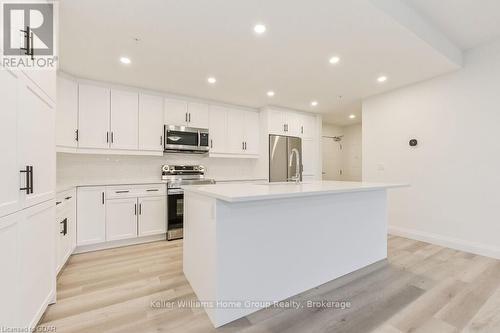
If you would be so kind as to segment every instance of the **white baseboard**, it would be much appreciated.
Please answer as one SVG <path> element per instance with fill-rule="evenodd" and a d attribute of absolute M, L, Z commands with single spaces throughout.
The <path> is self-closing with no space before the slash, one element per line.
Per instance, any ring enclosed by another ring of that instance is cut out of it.
<path fill-rule="evenodd" d="M 389 226 L 388 230 L 390 234 L 394 235 L 426 242 L 462 251 L 498 259 L 500 259 L 500 248 L 498 247 L 472 242 L 455 238 L 444 236 L 437 234 L 420 231 L 412 229 L 402 228 L 393 226 Z"/>
<path fill-rule="evenodd" d="M 82 246 L 77 246 L 73 253 L 74 254 L 82 253 L 113 248 L 139 244 L 157 241 L 166 240 L 166 233 L 162 233 L 162 234 L 147 236 L 128 239 L 113 241 L 105 242 L 101 243 Z"/>

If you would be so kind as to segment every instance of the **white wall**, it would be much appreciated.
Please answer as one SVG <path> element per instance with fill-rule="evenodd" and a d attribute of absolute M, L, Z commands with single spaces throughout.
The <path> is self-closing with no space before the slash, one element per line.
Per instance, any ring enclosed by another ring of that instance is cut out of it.
<path fill-rule="evenodd" d="M 363 181 L 373 181 L 410 183 L 411 188 L 391 190 L 389 204 L 389 221 L 392 232 L 468 251 L 500 258 L 500 141 L 498 137 L 500 122 L 500 41 L 466 52 L 464 68 L 457 72 L 366 100 L 363 105 Z M 419 140 L 418 148 L 409 148 L 408 141 L 411 137 Z"/>
<path fill-rule="evenodd" d="M 203 164 L 207 169 L 207 177 L 214 178 L 219 181 L 228 180 L 242 180 L 260 178 L 256 173 L 255 165 L 257 161 L 254 159 L 239 159 L 211 158 L 194 155 L 167 155 L 163 157 L 147 156 L 90 155 L 84 154 L 73 154 L 57 153 L 57 184 L 77 184 L 86 182 L 95 183 L 93 182 L 138 181 L 159 181 L 161 178 L 161 166 L 164 164 Z"/>
<path fill-rule="evenodd" d="M 362 124 L 356 124 L 342 127 L 326 123 L 323 124 L 322 133 L 323 179 L 328 180 L 361 181 L 362 177 Z M 331 137 L 334 136 L 343 136 L 341 142 L 335 142 Z M 342 169 L 342 174 L 338 171 Z"/>

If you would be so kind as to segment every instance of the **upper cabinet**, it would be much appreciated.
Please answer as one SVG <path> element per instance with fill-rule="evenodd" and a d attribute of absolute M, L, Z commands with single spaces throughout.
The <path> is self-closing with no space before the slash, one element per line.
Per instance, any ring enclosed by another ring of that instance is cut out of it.
<path fill-rule="evenodd" d="M 163 126 L 164 124 L 163 97 L 159 96 L 144 94 L 139 94 L 139 150 L 163 152 Z"/>
<path fill-rule="evenodd" d="M 272 109 L 267 109 L 267 116 L 269 133 L 279 135 L 299 137 L 306 138 L 310 138 L 314 136 L 316 132 L 314 127 L 315 121 L 315 116 L 297 112 L 291 111 Z"/>
<path fill-rule="evenodd" d="M 117 149 L 138 150 L 138 141 L 139 135 L 138 131 L 139 117 L 139 97 L 138 93 L 134 92 L 111 89 L 111 99 L 110 144 L 110 148 Z"/>
<path fill-rule="evenodd" d="M 110 89 L 104 87 L 85 84 L 79 84 L 78 113 L 78 133 L 79 135 L 78 148 L 100 148 L 102 149 L 109 148 L 110 138 L 110 133 L 109 129 L 110 123 Z"/>
<path fill-rule="evenodd" d="M 183 126 L 198 128 L 208 128 L 209 124 L 209 107 L 207 104 L 194 102 L 189 102 L 173 99 L 165 99 L 165 121 L 166 125 Z"/>
<path fill-rule="evenodd" d="M 76 148 L 78 141 L 78 85 L 76 81 L 59 76 L 57 79 L 57 86 L 58 92 L 57 97 L 56 120 L 56 146 Z"/>
<path fill-rule="evenodd" d="M 227 147 L 228 143 L 227 138 L 227 108 L 218 106 L 210 106 L 209 113 L 209 127 L 210 149 L 210 153 L 218 153 L 223 154 L 227 152 Z"/>
<path fill-rule="evenodd" d="M 259 116 L 257 112 L 219 107 L 212 107 L 210 115 L 210 121 L 211 123 L 210 134 L 215 143 L 214 145 L 215 149 L 211 150 L 211 154 L 225 154 L 226 157 L 236 156 L 241 157 L 252 157 L 257 158 L 259 154 L 259 135 L 260 131 Z M 214 119 L 211 118 L 214 114 Z"/>

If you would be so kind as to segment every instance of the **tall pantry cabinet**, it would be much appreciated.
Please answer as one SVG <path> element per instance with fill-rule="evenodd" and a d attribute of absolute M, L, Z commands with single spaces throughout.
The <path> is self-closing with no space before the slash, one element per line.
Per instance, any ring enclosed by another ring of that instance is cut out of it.
<path fill-rule="evenodd" d="M 36 74 L 19 70 L 11 71 L 0 67 L 0 149 L 2 156 L 0 164 L 0 263 L 2 270 L 0 277 L 0 322 L 2 327 L 33 328 L 43 314 L 48 304 L 55 299 L 56 278 L 55 273 L 55 232 L 54 228 L 55 210 L 55 98 L 52 87 L 55 82 L 55 71 L 47 70 L 38 70 Z"/>

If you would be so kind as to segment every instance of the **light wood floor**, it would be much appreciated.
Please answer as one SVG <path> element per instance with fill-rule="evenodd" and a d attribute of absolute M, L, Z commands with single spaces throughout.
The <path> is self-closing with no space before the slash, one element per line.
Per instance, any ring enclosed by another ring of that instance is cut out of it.
<path fill-rule="evenodd" d="M 326 300 L 349 301 L 351 305 L 350 309 L 304 308 L 297 310 L 277 308 L 265 309 L 215 330 L 203 310 L 187 308 L 153 308 L 150 302 L 158 300 L 171 301 L 197 300 L 182 273 L 182 241 L 158 242 L 72 256 L 58 279 L 58 303 L 50 306 L 41 322 L 41 326 L 55 326 L 58 333 L 71 332 L 221 332 L 348 332 L 359 333 L 366 332 L 389 333 L 412 332 L 440 333 L 455 332 L 500 332 L 500 261 L 403 238 L 389 236 L 389 260 L 370 269 L 372 271 L 351 274 L 294 297 L 295 300 Z"/>

